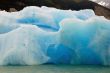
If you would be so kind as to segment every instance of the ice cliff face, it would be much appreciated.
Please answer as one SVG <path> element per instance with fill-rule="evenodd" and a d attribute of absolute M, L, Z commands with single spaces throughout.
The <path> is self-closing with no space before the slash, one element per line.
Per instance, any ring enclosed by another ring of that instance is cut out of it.
<path fill-rule="evenodd" d="M 40 7 L 42 8 L 30 6 L 32 7 L 27 7 L 22 10 L 18 12 L 14 12 L 10 13 L 3 11 L 0 12 L 0 65 L 36 65 L 48 63 L 59 64 L 93 64 L 106 65 L 110 65 L 110 20 L 108 20 L 103 17 L 96 16 L 92 10 L 83 10 L 77 11 L 67 10 L 63 10 L 52 8 L 44 7 Z"/>

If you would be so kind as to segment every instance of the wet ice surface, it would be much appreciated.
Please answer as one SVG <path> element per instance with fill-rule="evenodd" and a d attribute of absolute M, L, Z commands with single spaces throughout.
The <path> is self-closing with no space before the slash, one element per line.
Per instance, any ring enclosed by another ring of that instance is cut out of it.
<path fill-rule="evenodd" d="M 56 8 L 40 7 L 42 8 L 32 6 L 31 7 L 27 7 L 22 10 L 18 12 L 14 12 L 10 13 L 3 11 L 0 12 L 0 65 L 36 65 L 48 63 L 57 64 L 71 64 L 75 65 L 77 64 L 81 64 L 110 65 L 110 34 L 109 36 L 110 30 L 110 20 L 108 20 L 103 17 L 96 16 L 92 10 L 82 10 L 78 11 L 66 10 L 54 9 Z"/>

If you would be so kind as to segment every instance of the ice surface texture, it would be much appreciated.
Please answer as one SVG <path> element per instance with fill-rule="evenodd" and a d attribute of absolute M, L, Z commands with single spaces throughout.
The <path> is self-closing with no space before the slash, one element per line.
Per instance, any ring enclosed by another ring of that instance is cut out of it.
<path fill-rule="evenodd" d="M 89 64 L 110 65 L 110 20 L 108 20 L 103 17 L 96 16 L 92 10 L 82 10 L 78 11 L 66 10 L 62 10 L 53 8 L 43 7 L 38 7 L 30 6 L 32 7 L 27 7 L 22 10 L 18 12 L 14 12 L 10 13 L 4 11 L 0 11 L 0 65 L 36 65 L 49 63 L 56 64 Z"/>

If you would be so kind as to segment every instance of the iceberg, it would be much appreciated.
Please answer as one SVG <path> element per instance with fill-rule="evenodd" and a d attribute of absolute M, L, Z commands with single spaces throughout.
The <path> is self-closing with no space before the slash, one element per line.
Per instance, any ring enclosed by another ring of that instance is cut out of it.
<path fill-rule="evenodd" d="M 35 65 L 51 63 L 52 64 L 66 64 L 81 65 L 85 64 L 100 65 L 104 65 L 109 66 L 110 64 L 110 20 L 108 20 L 102 16 L 99 16 L 95 15 L 94 11 L 89 9 L 81 10 L 80 11 L 64 10 L 42 6 L 43 7 L 29 6 L 31 7 L 27 7 L 20 11 L 16 12 L 11 12 L 11 13 L 4 11 L 0 11 L 0 65 Z"/>

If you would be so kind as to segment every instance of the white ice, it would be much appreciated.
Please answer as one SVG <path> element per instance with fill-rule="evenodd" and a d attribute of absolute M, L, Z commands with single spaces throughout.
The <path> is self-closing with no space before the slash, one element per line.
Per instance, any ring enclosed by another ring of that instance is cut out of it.
<path fill-rule="evenodd" d="M 93 64 L 106 65 L 110 65 L 110 20 L 108 20 L 102 16 L 96 16 L 93 10 L 89 10 L 89 9 L 77 11 L 67 10 L 62 10 L 54 8 L 49 8 L 44 6 L 40 8 L 41 7 L 37 7 L 31 6 L 32 7 L 27 7 L 20 11 L 16 12 L 11 12 L 11 13 L 3 11 L 0 11 L 0 65 L 36 65 L 48 63 L 57 64 Z"/>

